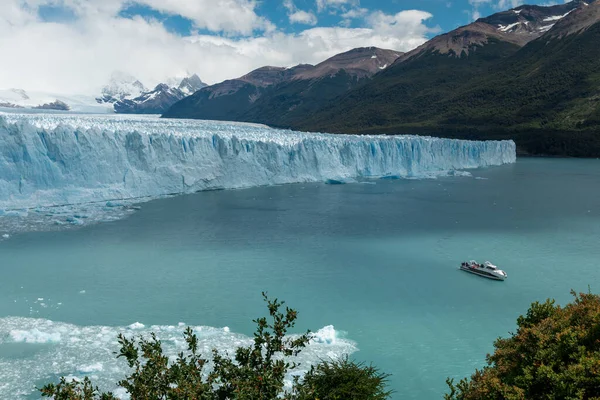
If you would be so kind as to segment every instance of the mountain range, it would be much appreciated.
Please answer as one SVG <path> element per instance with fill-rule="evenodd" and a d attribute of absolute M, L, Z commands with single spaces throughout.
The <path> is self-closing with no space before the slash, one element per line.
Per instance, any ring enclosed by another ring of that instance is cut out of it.
<path fill-rule="evenodd" d="M 552 6 L 524 5 L 486 17 L 436 37 L 406 54 L 372 48 L 354 50 L 334 57 L 316 66 L 301 65 L 290 69 L 267 67 L 256 70 L 243 77 L 205 88 L 175 104 L 165 113 L 165 117 L 224 119 L 262 123 L 278 127 L 337 133 L 380 134 L 413 134 L 476 139 L 514 139 L 521 154 L 548 154 L 582 156 L 600 156 L 600 1 L 578 1 Z"/>
<path fill-rule="evenodd" d="M 287 116 L 299 117 L 317 110 L 328 101 L 346 92 L 390 65 L 403 53 L 371 47 L 354 49 L 335 56 L 315 66 L 304 64 L 289 68 L 273 67 L 269 66 L 257 69 L 237 79 L 229 80 L 203 89 L 177 103 L 165 113 L 164 117 L 181 117 L 220 120 L 257 121 L 280 125 Z"/>
<path fill-rule="evenodd" d="M 100 104 L 112 104 L 115 112 L 119 113 L 136 114 L 161 114 L 168 110 L 172 105 L 182 99 L 207 86 L 196 74 L 181 79 L 173 78 L 166 83 L 161 83 L 149 91 L 141 82 L 131 75 L 119 72 L 113 73 L 109 82 L 102 90 L 102 95 L 95 100 Z"/>
<path fill-rule="evenodd" d="M 67 95 L 17 89 L 0 90 L 0 108 L 23 109 L 36 109 L 58 111 L 68 111 L 86 113 L 115 113 L 162 114 L 171 106 L 178 101 L 192 94 L 207 85 L 195 74 L 184 78 L 173 78 L 159 84 L 153 89 L 149 90 L 137 79 L 131 75 L 121 72 L 114 72 L 111 76 L 109 81 L 102 89 L 100 95 L 96 97 L 87 95 Z"/>

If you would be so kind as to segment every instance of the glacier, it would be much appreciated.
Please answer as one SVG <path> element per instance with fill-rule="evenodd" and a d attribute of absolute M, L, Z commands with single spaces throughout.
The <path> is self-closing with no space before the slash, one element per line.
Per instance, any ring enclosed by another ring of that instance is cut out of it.
<path fill-rule="evenodd" d="M 7 211 L 41 207 L 149 198 L 214 189 L 229 189 L 304 182 L 347 181 L 359 178 L 379 177 L 423 178 L 451 174 L 460 170 L 513 163 L 516 159 L 515 143 L 511 141 L 469 141 L 410 136 L 361 136 L 306 133 L 273 129 L 262 125 L 208 121 L 160 119 L 156 117 L 108 115 L 24 114 L 0 114 L 0 209 Z"/>

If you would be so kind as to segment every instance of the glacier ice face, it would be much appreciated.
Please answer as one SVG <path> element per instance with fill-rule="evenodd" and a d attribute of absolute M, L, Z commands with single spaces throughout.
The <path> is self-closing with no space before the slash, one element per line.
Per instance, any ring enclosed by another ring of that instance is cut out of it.
<path fill-rule="evenodd" d="M 314 134 L 277 130 L 258 125 L 206 121 L 172 120 L 135 116 L 99 116 L 32 114 L 0 114 L 0 208 L 5 210 L 128 199 L 194 192 L 208 189 L 249 187 L 253 186 L 318 181 L 345 181 L 363 177 L 397 176 L 411 178 L 430 177 L 460 170 L 515 162 L 515 144 L 511 141 L 496 141 L 480 142 L 408 136 L 361 136 Z"/>

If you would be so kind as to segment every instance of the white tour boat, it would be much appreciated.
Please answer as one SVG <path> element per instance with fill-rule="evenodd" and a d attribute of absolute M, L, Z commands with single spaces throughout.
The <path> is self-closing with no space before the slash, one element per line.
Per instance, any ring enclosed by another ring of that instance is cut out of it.
<path fill-rule="evenodd" d="M 486 263 L 480 264 L 472 259 L 471 261 L 462 263 L 460 269 L 464 271 L 472 273 L 490 279 L 504 281 L 507 277 L 507 273 L 499 269 L 489 261 L 484 262 Z"/>

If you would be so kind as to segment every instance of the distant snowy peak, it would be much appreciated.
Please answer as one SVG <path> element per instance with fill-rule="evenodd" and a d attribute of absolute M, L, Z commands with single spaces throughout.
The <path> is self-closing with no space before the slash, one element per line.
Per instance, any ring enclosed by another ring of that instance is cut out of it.
<path fill-rule="evenodd" d="M 110 81 L 102 90 L 102 95 L 96 99 L 100 103 L 105 103 L 112 104 L 115 112 L 119 113 L 138 114 L 161 114 L 173 104 L 178 101 L 194 93 L 207 85 L 195 74 L 185 77 L 176 77 L 168 79 L 163 83 L 159 84 L 152 89 L 148 89 L 137 79 L 133 76 L 122 72 L 116 72 L 112 74 Z"/>
<path fill-rule="evenodd" d="M 100 103 L 112 103 L 129 98 L 134 98 L 149 90 L 138 80 L 134 76 L 118 71 L 112 74 L 108 84 L 102 88 L 101 96 L 96 99 Z"/>
<path fill-rule="evenodd" d="M 105 113 L 112 112 L 112 105 L 98 104 L 94 96 L 56 94 L 43 92 L 31 92 L 20 89 L 12 89 L 0 90 L 0 108 L 48 110 L 55 111 L 70 111 L 90 113 Z"/>
<path fill-rule="evenodd" d="M 190 76 L 183 79 L 179 84 L 178 89 L 180 90 L 187 96 L 191 95 L 204 87 L 209 86 L 203 82 L 197 74 L 194 74 Z"/>
<path fill-rule="evenodd" d="M 156 86 L 153 90 L 144 92 L 133 98 L 124 98 L 114 103 L 114 108 L 116 113 L 139 114 L 162 114 L 176 102 L 186 97 L 207 86 L 196 74 L 178 81 L 177 79 L 170 79 L 166 81 L 169 83 L 162 83 Z"/>

